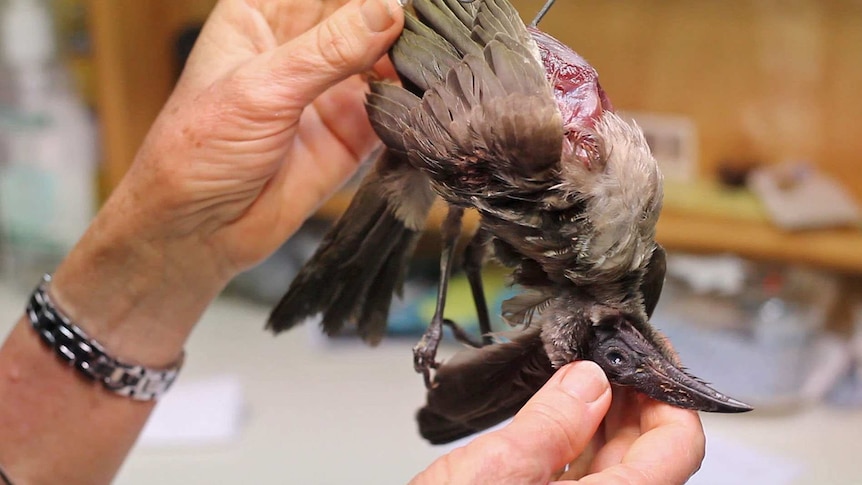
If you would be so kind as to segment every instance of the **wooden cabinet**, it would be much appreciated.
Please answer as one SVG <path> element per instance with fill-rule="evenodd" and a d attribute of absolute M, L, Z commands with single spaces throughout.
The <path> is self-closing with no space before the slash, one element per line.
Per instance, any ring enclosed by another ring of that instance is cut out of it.
<path fill-rule="evenodd" d="M 185 26 L 204 21 L 216 0 L 91 0 L 87 5 L 95 65 L 97 98 L 96 102 L 102 136 L 104 182 L 108 190 L 114 187 L 126 172 L 151 124 L 171 92 L 177 73 L 174 45 L 178 34 Z"/>

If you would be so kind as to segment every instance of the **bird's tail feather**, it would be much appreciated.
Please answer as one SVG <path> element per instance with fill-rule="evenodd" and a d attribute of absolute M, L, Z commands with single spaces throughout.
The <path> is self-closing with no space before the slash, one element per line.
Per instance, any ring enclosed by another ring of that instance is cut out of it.
<path fill-rule="evenodd" d="M 348 208 L 327 234 L 313 256 L 301 269 L 286 294 L 271 313 L 267 327 L 276 333 L 290 329 L 308 318 L 323 313 L 322 326 L 325 333 L 331 335 L 338 333 L 346 323 L 354 324 L 363 339 L 373 345 L 381 340 L 385 332 L 392 294 L 400 291 L 407 265 L 422 231 L 410 227 L 401 219 L 388 197 L 387 176 L 379 170 L 387 164 L 379 163 L 363 180 Z"/>

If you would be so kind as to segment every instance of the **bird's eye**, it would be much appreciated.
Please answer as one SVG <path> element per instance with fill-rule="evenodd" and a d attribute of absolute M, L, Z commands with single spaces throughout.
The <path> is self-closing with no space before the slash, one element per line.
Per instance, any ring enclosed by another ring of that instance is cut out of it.
<path fill-rule="evenodd" d="M 626 361 L 625 356 L 620 352 L 615 350 L 611 350 L 604 356 L 610 364 L 614 366 L 618 366 L 623 365 Z"/>

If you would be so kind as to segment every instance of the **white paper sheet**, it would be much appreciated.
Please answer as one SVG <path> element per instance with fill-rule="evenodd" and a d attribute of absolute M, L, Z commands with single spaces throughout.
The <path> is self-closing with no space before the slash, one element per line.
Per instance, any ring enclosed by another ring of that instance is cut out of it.
<path fill-rule="evenodd" d="M 174 386 L 160 401 L 145 428 L 139 441 L 139 446 L 191 446 L 216 445 L 230 443 L 239 436 L 244 406 L 242 387 L 239 378 L 235 376 L 218 376 L 198 381 L 183 381 L 181 377 Z"/>
<path fill-rule="evenodd" d="M 688 483 L 692 485 L 716 485 L 739 484 L 775 485 L 787 485 L 795 482 L 805 470 L 804 466 L 797 461 L 734 442 L 724 438 L 708 435 L 706 457 L 699 472 L 694 475 Z"/>

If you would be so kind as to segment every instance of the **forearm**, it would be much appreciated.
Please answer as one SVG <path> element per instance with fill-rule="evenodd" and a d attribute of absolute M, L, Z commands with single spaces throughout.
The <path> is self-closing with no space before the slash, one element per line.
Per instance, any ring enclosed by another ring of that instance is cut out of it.
<path fill-rule="evenodd" d="M 104 389 L 75 375 L 73 369 L 60 363 L 52 351 L 42 344 L 23 317 L 0 350 L 0 397 L 3 403 L 0 412 L 0 427 L 3 431 L 0 441 L 0 464 L 15 483 L 36 484 L 66 483 L 73 484 L 88 484 L 109 483 L 133 444 L 153 408 L 152 402 L 137 402 L 110 393 Z"/>
<path fill-rule="evenodd" d="M 203 312 L 228 281 L 230 274 L 220 274 L 214 258 L 196 234 L 186 235 L 167 233 L 159 226 L 170 226 L 146 214 L 135 214 L 136 206 L 145 204 L 136 202 L 135 189 L 120 185 L 80 242 L 55 272 L 49 293 L 57 306 L 118 357 L 151 367 L 162 367 L 176 361 L 188 336 Z"/>
<path fill-rule="evenodd" d="M 56 271 L 48 293 L 58 308 L 116 359 L 153 368 L 169 366 L 178 358 L 188 337 L 205 308 L 234 274 L 263 260 L 288 238 L 323 198 L 343 182 L 378 142 L 365 116 L 363 86 L 355 75 L 369 70 L 381 57 L 401 30 L 404 15 L 396 0 L 259 1 L 220 0 L 190 57 L 178 88 L 150 131 L 132 167 L 79 244 Z M 107 483 L 114 476 L 154 406 L 121 397 L 83 379 L 56 358 L 22 318 L 0 351 L 0 464 L 17 483 Z"/>
<path fill-rule="evenodd" d="M 223 284 L 209 273 L 206 265 L 191 254 L 178 263 L 179 244 L 192 244 L 184 241 L 139 240 L 127 233 L 125 213 L 116 210 L 123 201 L 114 199 L 108 205 L 82 240 L 57 270 L 49 291 L 52 300 L 72 321 L 105 347 L 110 355 L 125 362 L 157 368 L 168 367 L 177 360 L 193 326 Z M 137 401 L 113 393 L 79 375 L 75 369 L 60 362 L 52 350 L 42 343 L 26 317 L 20 320 L 0 350 L 0 464 L 15 483 L 109 483 L 131 448 L 154 407 L 153 403 Z M 203 278 L 190 281 L 187 264 L 199 264 Z"/>

